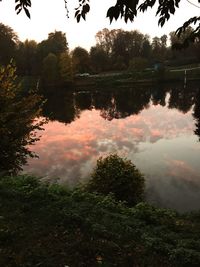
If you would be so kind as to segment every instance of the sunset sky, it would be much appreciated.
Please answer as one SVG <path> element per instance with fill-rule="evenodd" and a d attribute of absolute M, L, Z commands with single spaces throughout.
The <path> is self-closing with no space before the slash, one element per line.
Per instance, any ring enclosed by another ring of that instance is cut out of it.
<path fill-rule="evenodd" d="M 26 39 L 33 39 L 39 42 L 40 41 L 47 38 L 49 32 L 52 32 L 56 30 L 60 30 L 66 33 L 67 39 L 70 49 L 72 49 L 79 45 L 89 50 L 90 47 L 95 44 L 95 34 L 100 30 L 104 28 L 114 29 L 121 28 L 128 30 L 134 30 L 136 29 L 140 31 L 144 34 L 148 34 L 151 36 L 160 36 L 166 33 L 167 34 L 181 26 L 183 22 L 193 16 L 198 15 L 200 9 L 185 1 L 181 1 L 180 8 L 176 11 L 176 16 L 171 18 L 169 22 L 162 28 L 157 25 L 158 20 L 155 16 L 155 9 L 149 11 L 143 15 L 142 13 L 137 17 L 133 23 L 126 24 L 122 21 L 113 22 L 111 26 L 107 17 L 106 19 L 106 13 L 108 8 L 116 3 L 116 0 L 90 0 L 91 10 L 87 17 L 86 21 L 82 21 L 78 24 L 74 18 L 74 8 L 78 5 L 78 0 L 74 1 L 70 0 L 68 2 L 68 6 L 70 13 L 70 18 L 66 18 L 66 11 L 64 7 L 64 0 L 32 0 L 31 15 L 31 21 L 22 13 L 17 16 L 15 12 L 15 5 L 14 0 L 3 0 L 0 3 L 0 22 L 12 27 L 22 41 Z M 198 1 L 192 0 L 190 2 L 196 3 Z"/>

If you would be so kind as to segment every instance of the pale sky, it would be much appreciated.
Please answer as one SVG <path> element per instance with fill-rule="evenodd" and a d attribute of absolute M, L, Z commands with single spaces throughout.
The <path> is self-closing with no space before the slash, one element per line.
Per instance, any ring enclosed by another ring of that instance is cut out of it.
<path fill-rule="evenodd" d="M 27 18 L 24 12 L 16 16 L 15 9 L 15 5 L 14 0 L 3 0 L 0 3 L 0 22 L 11 27 L 18 35 L 22 42 L 26 39 L 33 40 L 40 42 L 48 37 L 48 33 L 53 32 L 56 30 L 65 32 L 70 50 L 77 46 L 83 47 L 89 50 L 92 45 L 95 45 L 95 34 L 104 28 L 113 29 L 117 29 L 121 28 L 125 30 L 138 30 L 144 34 L 148 34 L 152 37 L 166 34 L 177 29 L 183 22 L 191 17 L 199 14 L 200 9 L 192 5 L 186 1 L 181 0 L 180 8 L 176 11 L 176 15 L 169 20 L 163 28 L 158 27 L 158 18 L 155 18 L 155 9 L 139 14 L 133 23 L 129 22 L 126 24 L 121 20 L 115 21 L 110 25 L 108 17 L 106 18 L 107 9 L 116 3 L 116 0 L 90 0 L 90 5 L 91 9 L 85 21 L 83 20 L 78 24 L 74 18 L 74 7 L 78 7 L 78 0 L 68 0 L 68 7 L 70 12 L 69 19 L 66 16 L 66 11 L 64 7 L 64 0 L 32 0 L 32 6 L 30 10 L 31 14 L 31 20 Z M 198 2 L 194 0 L 190 1 L 196 4 Z"/>

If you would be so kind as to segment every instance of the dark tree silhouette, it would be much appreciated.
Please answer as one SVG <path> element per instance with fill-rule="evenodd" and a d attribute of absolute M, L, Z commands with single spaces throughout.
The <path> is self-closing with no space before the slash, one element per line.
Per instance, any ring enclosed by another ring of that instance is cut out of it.
<path fill-rule="evenodd" d="M 99 45 L 97 45 L 92 47 L 91 46 L 90 53 L 90 57 L 92 69 L 95 72 L 100 72 L 106 70 L 108 67 L 108 58 L 106 53 L 103 48 Z"/>
<path fill-rule="evenodd" d="M 89 54 L 86 49 L 85 49 L 81 47 L 77 47 L 73 50 L 72 55 L 72 60 L 74 68 L 74 72 L 77 73 L 81 73 L 88 72 L 90 67 L 89 66 Z"/>
<path fill-rule="evenodd" d="M 17 44 L 19 42 L 17 34 L 14 32 L 12 28 L 1 23 L 0 24 L 0 64 L 6 65 L 7 64 L 8 64 L 11 59 L 14 55 L 16 50 Z"/>

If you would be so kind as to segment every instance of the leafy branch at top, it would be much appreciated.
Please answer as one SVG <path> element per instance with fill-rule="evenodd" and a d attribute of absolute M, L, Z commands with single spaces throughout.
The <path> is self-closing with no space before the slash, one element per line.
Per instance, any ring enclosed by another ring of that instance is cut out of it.
<path fill-rule="evenodd" d="M 190 43 L 194 43 L 196 41 L 200 42 L 200 16 L 198 17 L 193 17 L 188 20 L 180 27 L 176 30 L 176 35 L 179 37 L 181 37 L 191 25 L 197 25 L 190 34 L 190 35 L 185 38 L 183 43 L 175 43 L 173 46 L 173 48 L 179 49 L 188 47 Z"/>
<path fill-rule="evenodd" d="M 117 20 L 119 18 L 123 19 L 126 23 L 129 21 L 133 22 L 135 17 L 138 15 L 138 11 L 141 12 L 146 12 L 150 8 L 154 6 L 158 3 L 156 14 L 159 18 L 158 23 L 161 27 L 168 21 L 171 15 L 175 15 L 176 11 L 179 7 L 181 0 L 145 0 L 141 4 L 139 0 L 116 0 L 116 4 L 110 7 L 107 12 L 107 16 L 112 23 L 113 19 Z M 200 17 L 196 16 L 191 18 L 185 22 L 182 26 L 177 29 L 176 34 L 180 37 L 184 33 L 187 28 L 193 24 L 196 27 L 189 37 L 188 36 L 183 45 L 184 47 L 188 46 L 190 42 L 200 41 Z M 82 17 L 85 21 L 87 13 L 90 11 L 90 0 L 78 0 L 78 6 L 75 10 L 75 18 L 79 23 Z M 29 9 L 31 6 L 31 0 L 15 0 L 16 5 L 15 9 L 18 15 L 23 9 L 27 15 L 30 19 L 30 14 Z M 64 0 L 66 11 L 67 9 L 67 17 L 69 13 L 67 5 L 67 0 Z M 199 3 L 200 3 L 200 0 L 195 0 Z"/>
<path fill-rule="evenodd" d="M 75 17 L 78 23 L 80 21 L 81 17 L 85 20 L 86 19 L 86 15 L 90 10 L 89 0 L 79 0 L 79 5 L 76 9 L 75 7 Z"/>
<path fill-rule="evenodd" d="M 30 6 L 31 8 L 31 0 L 15 0 L 16 5 L 15 8 L 17 14 L 19 14 L 22 10 L 23 9 L 28 17 L 30 18 L 30 13 L 28 9 Z"/>

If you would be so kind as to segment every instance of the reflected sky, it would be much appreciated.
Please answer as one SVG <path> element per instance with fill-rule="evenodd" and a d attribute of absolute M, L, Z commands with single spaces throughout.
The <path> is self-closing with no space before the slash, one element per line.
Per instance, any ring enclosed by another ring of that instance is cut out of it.
<path fill-rule="evenodd" d="M 80 109 L 74 101 L 74 113 L 80 115 L 70 123 L 59 122 L 55 119 L 47 124 L 40 140 L 32 149 L 39 155 L 39 159 L 30 159 L 27 166 L 26 165 L 23 171 L 52 179 L 59 179 L 60 182 L 69 184 L 73 186 L 88 179 L 89 175 L 96 163 L 98 157 L 111 153 L 116 152 L 121 156 L 131 159 L 136 166 L 144 173 L 146 180 L 146 194 L 149 201 L 159 206 L 175 208 L 181 211 L 185 211 L 200 208 L 200 144 L 198 136 L 194 135 L 195 127 L 195 123 L 193 115 L 193 96 L 191 95 L 190 100 L 191 104 L 186 113 L 173 106 L 169 109 L 169 105 L 172 105 L 171 94 L 167 91 L 166 94 L 162 94 L 163 101 L 155 101 L 150 93 L 148 102 L 146 93 L 143 108 L 138 109 L 138 103 L 136 114 L 126 111 L 123 107 L 123 112 L 115 109 L 119 106 L 113 98 L 109 96 L 110 100 L 108 108 L 104 107 L 97 109 L 93 106 L 94 101 L 91 96 L 91 104 L 88 103 L 88 108 Z M 114 110 L 114 115 L 110 120 L 110 113 L 108 119 L 102 116 L 102 112 L 110 109 Z M 118 114 L 116 118 L 116 111 Z"/>

